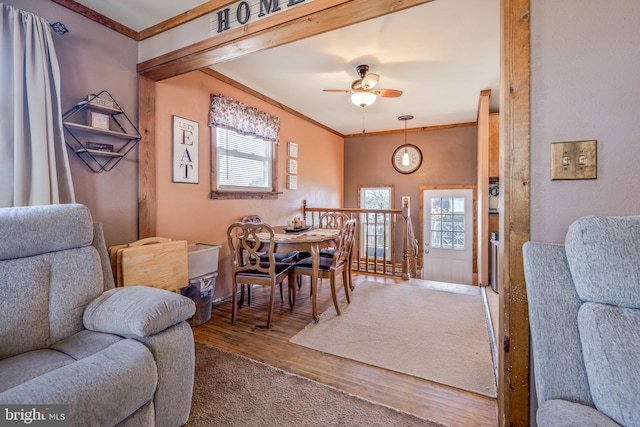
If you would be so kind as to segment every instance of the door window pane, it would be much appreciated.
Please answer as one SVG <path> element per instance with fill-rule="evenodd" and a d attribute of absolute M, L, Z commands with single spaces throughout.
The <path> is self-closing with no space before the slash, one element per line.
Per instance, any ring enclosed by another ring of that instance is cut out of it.
<path fill-rule="evenodd" d="M 454 249 L 460 250 L 465 248 L 465 240 L 464 236 L 465 226 L 464 220 L 465 212 L 465 198 L 433 198 L 431 201 L 431 244 L 433 248 Z"/>

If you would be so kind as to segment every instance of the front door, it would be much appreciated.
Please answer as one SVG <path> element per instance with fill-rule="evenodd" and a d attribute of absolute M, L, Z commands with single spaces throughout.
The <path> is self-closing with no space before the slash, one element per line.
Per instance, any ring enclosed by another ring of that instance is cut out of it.
<path fill-rule="evenodd" d="M 423 279 L 462 284 L 473 284 L 473 189 L 434 189 L 424 190 L 423 195 L 423 225 Z"/>

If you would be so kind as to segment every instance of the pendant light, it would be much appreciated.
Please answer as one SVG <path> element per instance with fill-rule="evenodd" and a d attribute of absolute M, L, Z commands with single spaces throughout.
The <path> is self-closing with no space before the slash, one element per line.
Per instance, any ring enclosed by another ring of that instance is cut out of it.
<path fill-rule="evenodd" d="M 398 120 L 401 120 L 405 122 L 404 148 L 404 151 L 402 157 L 401 164 L 404 166 L 409 166 L 410 164 L 410 159 L 409 154 L 407 150 L 407 121 L 412 119 L 415 117 L 411 115 L 404 115 L 399 117 L 398 116 Z"/>

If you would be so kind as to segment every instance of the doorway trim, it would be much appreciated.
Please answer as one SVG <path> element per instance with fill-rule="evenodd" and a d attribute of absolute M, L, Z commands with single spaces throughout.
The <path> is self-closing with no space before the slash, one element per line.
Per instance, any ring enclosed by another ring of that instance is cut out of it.
<path fill-rule="evenodd" d="M 478 285 L 477 268 L 477 223 L 478 219 L 477 212 L 477 185 L 467 184 L 469 185 L 446 185 L 424 186 L 419 186 L 420 203 L 419 208 L 419 224 L 420 230 L 424 230 L 424 211 L 425 207 L 424 194 L 424 190 L 448 190 L 471 189 L 473 193 L 473 236 L 472 247 L 473 251 L 472 262 L 472 269 L 473 285 Z M 418 243 L 421 253 L 424 246 L 423 232 L 419 233 Z M 419 258 L 419 264 L 420 268 L 425 268 L 422 264 L 422 255 Z"/>
<path fill-rule="evenodd" d="M 499 230 L 501 241 L 499 254 L 502 266 L 500 302 L 499 336 L 498 425 L 525 426 L 529 424 L 529 336 L 528 309 L 521 247 L 530 236 L 530 51 L 530 0 L 501 0 L 500 141 L 501 170 L 500 175 L 501 212 Z M 292 22 L 304 20 L 301 15 L 304 5 L 277 15 L 283 22 L 277 27 L 265 29 L 258 34 L 243 34 L 221 45 L 208 46 L 197 52 L 192 46 L 152 60 L 145 68 L 138 64 L 138 120 L 142 138 L 139 144 L 138 198 L 139 208 L 139 236 L 143 237 L 155 235 L 156 162 L 155 157 L 156 129 L 155 117 L 156 81 L 210 66 L 238 42 L 245 44 L 254 37 L 258 40 L 268 40 L 272 43 L 290 42 L 310 36 L 308 24 L 291 26 L 291 32 L 283 33 L 281 28 Z M 347 26 L 365 19 L 359 13 L 331 13 L 332 25 Z M 367 0 L 367 10 L 375 6 L 377 17 L 400 9 L 389 7 L 389 0 Z M 348 5 L 356 10 L 363 0 L 338 1 L 328 3 Z M 403 2 L 403 6 L 425 3 L 430 0 Z M 322 30 L 322 12 L 318 12 L 319 24 L 313 28 Z M 252 53 L 253 49 L 245 49 L 244 54 Z"/>
<path fill-rule="evenodd" d="M 477 259 L 473 256 L 478 253 L 476 244 L 478 231 L 476 230 L 477 206 L 476 196 L 477 192 L 475 188 L 421 188 L 420 219 L 420 236 L 423 240 L 427 234 L 427 230 L 431 230 L 431 224 L 425 223 L 425 216 L 431 217 L 431 202 L 434 199 L 426 200 L 425 193 L 436 191 L 449 197 L 461 198 L 465 199 L 464 215 L 465 231 L 464 229 L 465 241 L 464 245 L 465 261 L 465 266 L 468 261 L 468 266 L 471 271 L 467 270 L 468 280 L 452 281 L 455 283 L 478 286 L 477 275 L 474 271 L 477 270 L 476 265 Z M 423 243 L 420 253 L 420 258 L 425 262 L 428 257 L 421 251 L 443 251 L 442 247 L 438 248 L 433 247 L 433 235 L 428 243 Z M 422 269 L 422 274 L 423 280 L 425 275 L 425 271 L 428 271 L 426 263 L 423 262 Z M 431 275 L 432 278 L 425 280 L 431 280 L 449 282 L 452 280 L 436 279 Z M 444 249 L 447 253 L 452 254 L 452 248 Z M 467 221 L 471 221 L 471 227 L 467 227 Z M 470 199 L 471 203 L 467 205 L 466 201 Z M 471 252 L 471 259 L 467 258 Z M 470 212 L 471 218 L 468 217 Z"/>

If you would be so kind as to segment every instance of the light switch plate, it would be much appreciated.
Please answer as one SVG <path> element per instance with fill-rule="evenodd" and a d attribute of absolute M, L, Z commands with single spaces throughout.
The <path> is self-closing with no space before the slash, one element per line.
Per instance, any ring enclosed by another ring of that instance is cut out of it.
<path fill-rule="evenodd" d="M 557 142 L 551 143 L 551 180 L 597 179 L 597 140 L 588 140 L 586 141 Z"/>

